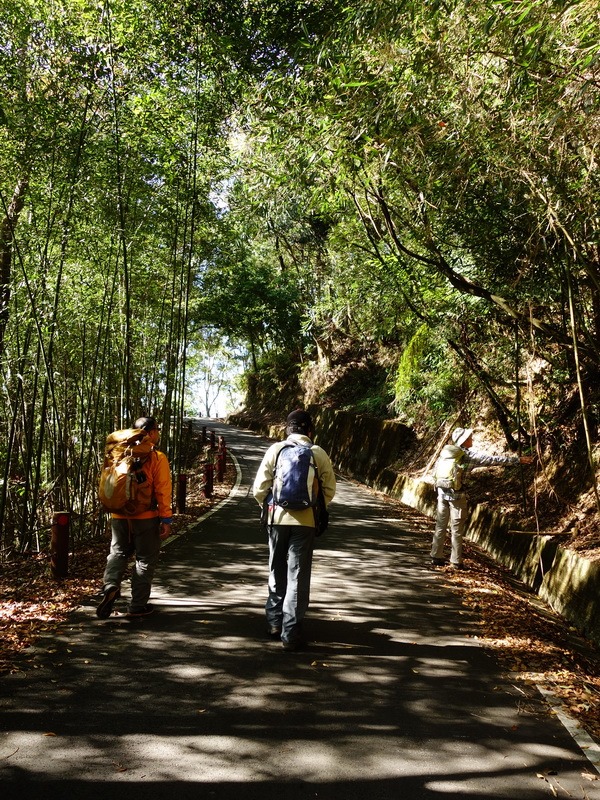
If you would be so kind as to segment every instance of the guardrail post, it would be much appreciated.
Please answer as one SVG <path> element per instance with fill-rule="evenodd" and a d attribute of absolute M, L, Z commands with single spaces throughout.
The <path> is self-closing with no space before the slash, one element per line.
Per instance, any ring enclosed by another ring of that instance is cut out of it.
<path fill-rule="evenodd" d="M 203 468 L 203 474 L 204 478 L 203 491 L 205 498 L 210 498 L 213 496 L 214 482 L 214 464 L 209 462 L 205 462 Z"/>
<path fill-rule="evenodd" d="M 216 479 L 219 483 L 223 482 L 225 472 L 226 458 L 226 451 L 221 451 L 217 453 L 216 468 Z"/>
<path fill-rule="evenodd" d="M 178 474 L 177 487 L 177 508 L 180 513 L 185 513 L 186 509 L 187 487 L 187 474 Z"/>
<path fill-rule="evenodd" d="M 70 516 L 69 512 L 62 511 L 54 513 L 51 528 L 51 572 L 54 577 L 59 579 L 68 577 L 69 532 L 70 524 Z"/>

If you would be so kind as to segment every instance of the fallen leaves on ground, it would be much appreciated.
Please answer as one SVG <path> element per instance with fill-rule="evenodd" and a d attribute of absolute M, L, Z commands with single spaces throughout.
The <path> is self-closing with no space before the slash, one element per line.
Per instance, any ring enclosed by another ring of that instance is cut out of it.
<path fill-rule="evenodd" d="M 99 540 L 74 549 L 69 555 L 69 578 L 62 580 L 55 579 L 50 572 L 50 554 L 46 552 L 18 557 L 0 566 L 0 673 L 12 672 L 28 667 L 19 657 L 43 634 L 53 630 L 87 598 L 99 595 L 102 587 L 102 578 L 110 543 L 108 522 L 106 534 Z M 203 493 L 202 466 L 206 453 L 198 435 L 195 442 L 195 452 L 189 457 L 186 505 L 185 513 L 175 513 L 173 520 L 172 533 L 180 533 L 212 507 L 227 497 L 235 481 L 235 467 L 228 457 L 223 482 L 215 482 L 212 497 L 206 498 Z"/>
<path fill-rule="evenodd" d="M 467 571 L 444 570 L 451 583 L 460 594 L 465 605 L 477 612 L 481 633 L 477 638 L 482 645 L 495 653 L 501 665 L 513 675 L 516 682 L 537 685 L 558 697 L 568 714 L 574 718 L 587 733 L 600 743 L 600 665 L 597 648 L 581 637 L 562 619 L 500 566 L 492 562 L 472 546 L 467 545 Z"/>
<path fill-rule="evenodd" d="M 15 668 L 15 657 L 34 643 L 40 635 L 51 630 L 62 621 L 80 604 L 84 597 L 97 594 L 99 590 L 99 578 L 102 574 L 108 548 L 108 541 L 103 540 L 71 554 L 69 578 L 61 581 L 55 580 L 50 573 L 49 556 L 45 554 L 26 556 L 3 565 L 0 575 L 0 672 L 11 671 Z"/>

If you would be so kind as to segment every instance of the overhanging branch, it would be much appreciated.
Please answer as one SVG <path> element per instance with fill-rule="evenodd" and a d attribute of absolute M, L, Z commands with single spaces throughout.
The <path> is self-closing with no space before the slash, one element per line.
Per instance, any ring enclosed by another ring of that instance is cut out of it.
<path fill-rule="evenodd" d="M 512 319 L 528 327 L 532 327 L 550 341 L 572 350 L 573 343 L 570 337 L 559 329 L 513 307 L 509 301 L 463 276 L 452 267 L 438 250 L 433 247 L 434 257 L 423 255 L 407 247 L 399 237 L 389 206 L 383 195 L 382 189 L 373 190 L 373 195 L 379 205 L 391 238 L 399 253 L 414 259 L 431 267 L 446 278 L 451 285 L 459 292 L 483 299 L 495 306 Z M 578 352 L 594 364 L 598 364 L 598 353 L 595 349 L 580 343 Z"/>

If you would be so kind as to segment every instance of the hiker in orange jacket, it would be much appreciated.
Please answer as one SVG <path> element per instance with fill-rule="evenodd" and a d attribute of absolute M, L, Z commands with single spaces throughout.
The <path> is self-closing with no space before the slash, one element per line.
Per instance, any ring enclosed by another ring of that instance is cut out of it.
<path fill-rule="evenodd" d="M 169 462 L 165 454 L 156 449 L 160 436 L 160 431 L 153 417 L 141 417 L 134 424 L 134 428 L 145 430 L 154 446 L 147 461 L 142 465 L 148 486 L 148 508 L 131 515 L 112 513 L 112 541 L 103 578 L 103 597 L 96 610 L 97 616 L 102 619 L 109 618 L 115 601 L 120 595 L 121 581 L 131 555 L 135 554 L 135 564 L 131 577 L 131 601 L 128 608 L 128 616 L 133 617 L 145 616 L 154 612 L 153 607 L 148 603 L 155 569 L 159 557 L 161 540 L 167 539 L 171 533 L 172 511 L 171 505 L 172 485 Z"/>

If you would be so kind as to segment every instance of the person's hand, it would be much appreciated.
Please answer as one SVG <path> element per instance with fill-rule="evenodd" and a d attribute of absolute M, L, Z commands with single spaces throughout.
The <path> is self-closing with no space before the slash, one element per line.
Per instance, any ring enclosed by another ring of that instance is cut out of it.
<path fill-rule="evenodd" d="M 171 531 L 171 525 L 167 523 L 161 523 L 160 528 L 160 533 L 159 535 L 161 540 L 165 540 L 170 537 Z"/>
<path fill-rule="evenodd" d="M 520 463 L 525 465 L 529 465 L 533 463 L 534 461 L 534 457 L 532 456 L 521 456 L 520 459 Z"/>

